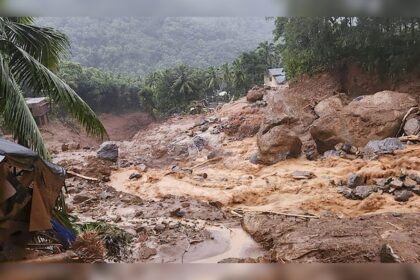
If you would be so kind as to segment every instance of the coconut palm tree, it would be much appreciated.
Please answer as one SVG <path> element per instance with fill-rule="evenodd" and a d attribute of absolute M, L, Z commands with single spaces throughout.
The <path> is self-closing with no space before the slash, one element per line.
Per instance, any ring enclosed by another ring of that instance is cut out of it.
<path fill-rule="evenodd" d="M 175 76 L 176 78 L 174 82 L 173 81 L 172 89 L 177 97 L 179 97 L 182 101 L 186 101 L 191 100 L 194 98 L 194 94 L 196 90 L 196 86 L 192 78 L 192 72 L 188 67 L 184 65 L 179 65 L 175 70 Z"/>
<path fill-rule="evenodd" d="M 0 115 L 6 128 L 12 132 L 16 140 L 21 144 L 35 150 L 44 158 L 48 158 L 48 153 L 37 125 L 25 101 L 25 92 L 30 91 L 42 95 L 48 96 L 52 101 L 66 109 L 86 130 L 88 134 L 101 138 L 106 138 L 107 134 L 105 129 L 90 107 L 63 81 L 53 72 L 68 49 L 69 41 L 65 35 L 53 29 L 34 26 L 32 18 L 0 17 Z"/>
<path fill-rule="evenodd" d="M 263 61 L 265 64 L 266 68 L 272 67 L 274 64 L 276 58 L 275 57 L 275 45 L 266 41 L 267 42 L 264 42 L 260 43 L 256 51 L 262 57 Z"/>
<path fill-rule="evenodd" d="M 205 83 L 208 89 L 212 91 L 214 91 L 219 88 L 220 81 L 219 80 L 218 74 L 215 68 L 216 67 L 210 66 L 207 70 L 205 74 L 206 78 Z"/>

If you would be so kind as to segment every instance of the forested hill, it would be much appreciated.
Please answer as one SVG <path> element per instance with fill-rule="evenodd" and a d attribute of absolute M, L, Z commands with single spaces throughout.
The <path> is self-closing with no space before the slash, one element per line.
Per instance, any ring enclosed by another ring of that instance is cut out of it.
<path fill-rule="evenodd" d="M 242 52 L 252 50 L 262 41 L 271 41 L 274 23 L 263 18 L 121 18 L 108 18 L 75 17 L 71 18 L 38 18 L 36 24 L 57 28 L 69 36 L 72 44 L 72 55 L 71 60 L 81 63 L 82 65 L 120 73 L 146 74 L 155 69 L 175 66 L 183 63 L 195 67 L 204 67 L 212 65 L 217 65 L 234 60 Z"/>

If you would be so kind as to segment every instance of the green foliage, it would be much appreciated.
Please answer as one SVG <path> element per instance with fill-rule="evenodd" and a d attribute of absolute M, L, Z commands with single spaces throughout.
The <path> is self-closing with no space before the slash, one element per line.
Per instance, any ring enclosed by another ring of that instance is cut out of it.
<path fill-rule="evenodd" d="M 59 76 L 86 101 L 96 112 L 113 112 L 115 113 L 139 109 L 139 103 L 138 92 L 140 88 L 140 81 L 127 75 L 117 74 L 102 71 L 98 69 L 82 67 L 80 64 L 72 62 L 63 62 L 59 68 Z"/>
<path fill-rule="evenodd" d="M 68 35 L 72 43 L 71 54 L 71 60 L 83 65 L 117 73 L 123 73 L 145 75 L 158 69 L 171 68 L 184 64 L 197 68 L 203 68 L 214 65 L 218 65 L 234 60 L 241 52 L 252 50 L 262 41 L 271 40 L 272 36 L 273 22 L 261 18 L 191 18 L 179 17 L 175 18 L 123 17 L 77 17 L 69 18 L 62 17 L 58 18 L 37 18 L 37 23 L 47 26 L 52 26 Z"/>
<path fill-rule="evenodd" d="M 274 34 L 281 52 L 282 59 L 287 75 L 292 78 L 305 73 L 311 73 L 322 70 L 333 69 L 347 62 L 357 63 L 369 71 L 375 71 L 389 78 L 397 78 L 405 73 L 418 70 L 418 63 L 420 56 L 420 18 L 409 18 L 395 17 L 391 18 L 371 17 L 299 17 L 295 18 L 276 18 Z"/>
<path fill-rule="evenodd" d="M 139 93 L 142 106 L 144 108 L 154 116 L 167 116 L 174 113 L 186 112 L 189 108 L 193 100 L 205 100 L 211 102 L 220 99 L 217 95 L 220 91 L 227 91 L 231 97 L 239 97 L 244 95 L 248 89 L 255 85 L 262 85 L 264 72 L 269 68 L 278 66 L 280 63 L 278 53 L 276 49 L 272 43 L 264 42 L 255 50 L 243 53 L 230 64 L 226 63 L 218 67 L 211 66 L 206 69 L 195 68 L 183 65 L 163 70 L 158 70 L 151 73 L 145 78 L 145 83 Z"/>
<path fill-rule="evenodd" d="M 65 35 L 50 28 L 44 28 L 31 25 L 30 19 L 0 17 L 0 114 L 7 129 L 11 131 L 19 143 L 35 150 L 44 158 L 48 158 L 48 152 L 45 146 L 40 132 L 25 101 L 25 92 L 49 96 L 53 101 L 69 111 L 71 115 L 80 122 L 89 134 L 103 138 L 107 136 L 106 130 L 90 108 L 72 89 L 51 70 L 57 66 L 61 60 L 63 53 L 68 48 L 68 41 Z"/>

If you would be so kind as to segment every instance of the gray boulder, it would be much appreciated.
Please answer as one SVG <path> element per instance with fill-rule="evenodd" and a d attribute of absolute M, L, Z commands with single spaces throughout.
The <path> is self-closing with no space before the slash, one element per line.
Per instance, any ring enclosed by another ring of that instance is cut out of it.
<path fill-rule="evenodd" d="M 402 190 L 400 191 L 395 191 L 394 193 L 394 197 L 395 201 L 402 202 L 407 202 L 413 195 L 414 194 L 410 191 L 406 190 Z"/>
<path fill-rule="evenodd" d="M 374 158 L 379 155 L 387 154 L 391 154 L 395 152 L 396 150 L 400 150 L 404 148 L 406 146 L 397 138 L 387 138 L 383 140 L 377 140 L 369 141 L 367 145 L 364 148 L 364 158 L 366 159 L 370 159 Z"/>
<path fill-rule="evenodd" d="M 404 131 L 406 135 L 417 135 L 420 131 L 420 119 L 418 118 L 412 118 L 408 120 L 407 121 L 404 126 Z"/>
<path fill-rule="evenodd" d="M 373 191 L 373 188 L 369 186 L 363 185 L 365 186 L 358 186 L 354 189 L 353 193 L 355 197 L 356 198 L 360 199 L 364 199 L 368 197 Z"/>
<path fill-rule="evenodd" d="M 97 157 L 101 159 L 107 160 L 115 162 L 118 160 L 119 152 L 118 146 L 114 143 L 108 142 L 104 142 L 97 151 Z"/>

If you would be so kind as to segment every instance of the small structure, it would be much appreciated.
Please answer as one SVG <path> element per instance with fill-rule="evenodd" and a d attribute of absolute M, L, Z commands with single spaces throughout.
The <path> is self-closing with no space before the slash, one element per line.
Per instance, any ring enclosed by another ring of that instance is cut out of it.
<path fill-rule="evenodd" d="M 276 68 L 272 69 L 268 69 L 265 74 L 264 77 L 264 85 L 267 86 L 273 87 L 277 87 L 285 83 L 286 81 L 286 76 L 283 68 Z"/>
<path fill-rule="evenodd" d="M 65 170 L 61 167 L 45 161 L 40 158 L 38 154 L 29 149 L 4 139 L 0 138 L 0 263 L 2 260 L 2 250 L 4 244 L 10 242 L 17 242 L 22 243 L 31 237 L 33 232 L 49 230 L 54 227 L 53 210 L 56 206 L 64 184 L 66 175 Z"/>
<path fill-rule="evenodd" d="M 28 106 L 38 125 L 43 125 L 48 123 L 49 102 L 48 98 L 44 97 L 39 97 L 35 98 L 26 98 L 26 103 Z"/>

